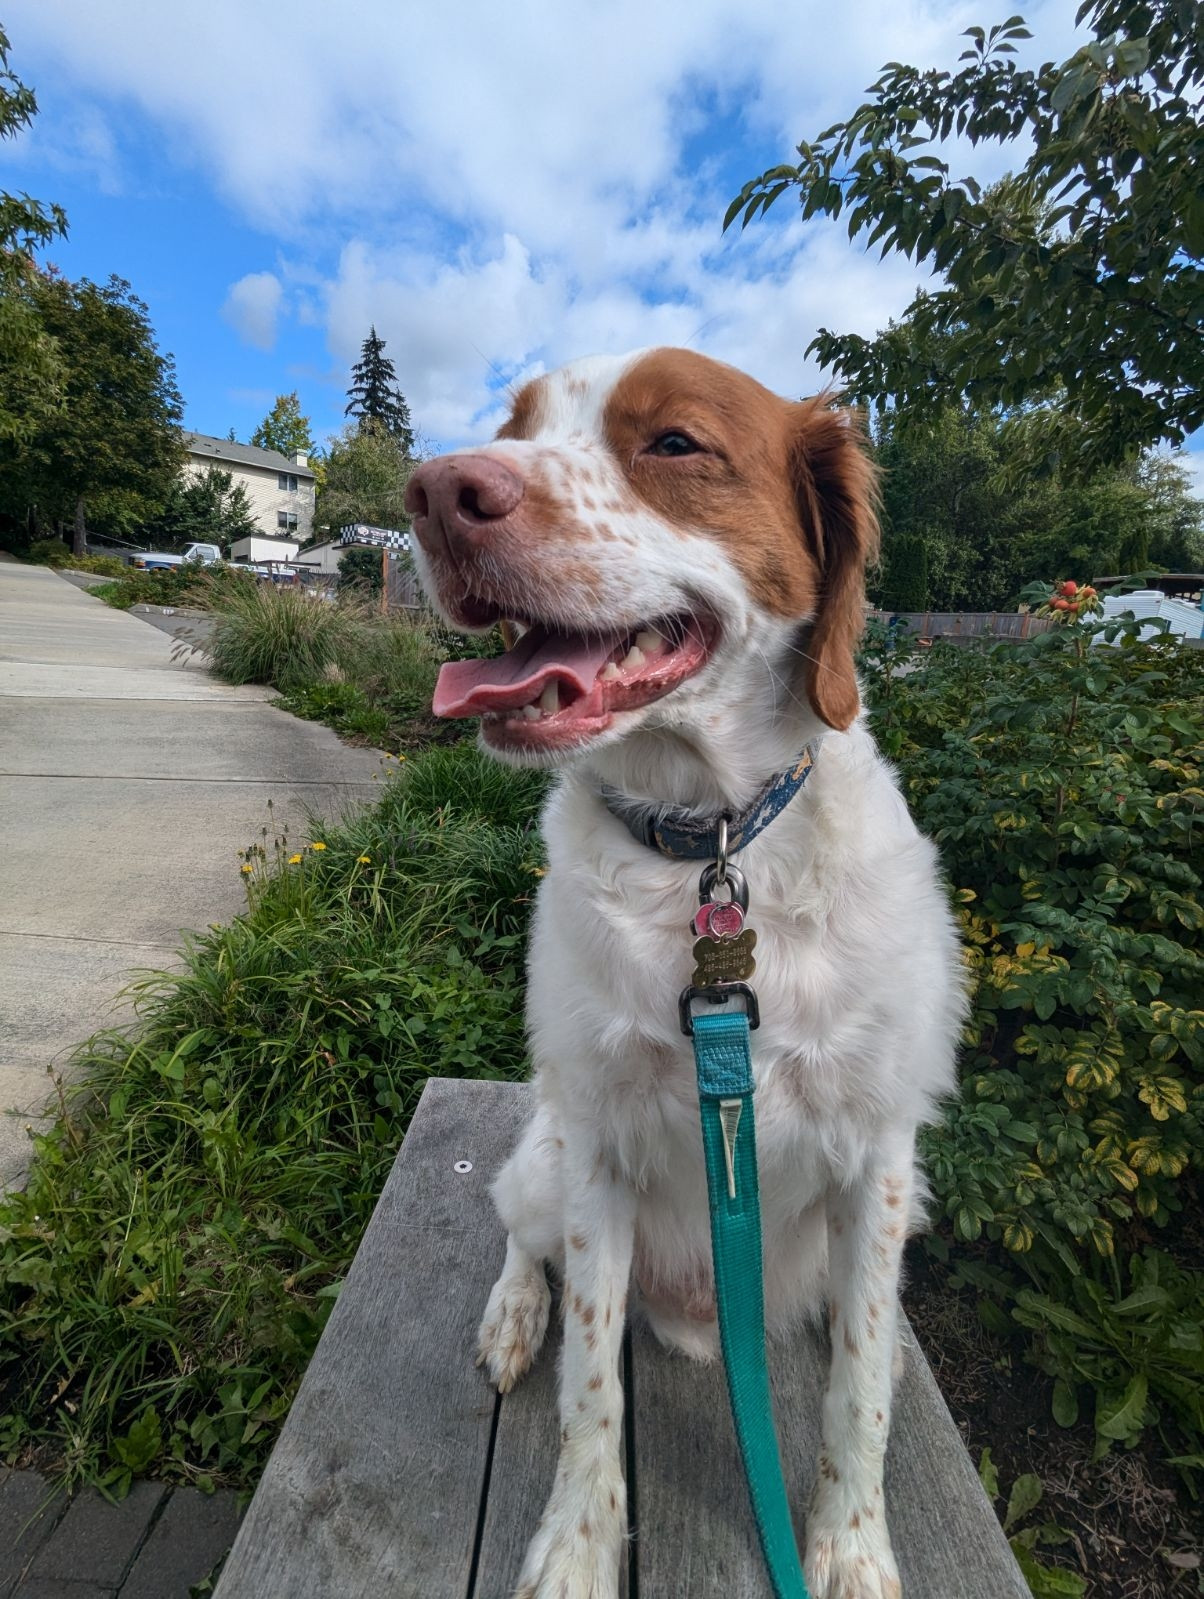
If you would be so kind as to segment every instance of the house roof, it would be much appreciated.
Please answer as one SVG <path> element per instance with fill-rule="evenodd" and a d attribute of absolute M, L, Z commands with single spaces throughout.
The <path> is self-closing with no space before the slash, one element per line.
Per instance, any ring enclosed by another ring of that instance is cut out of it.
<path fill-rule="evenodd" d="M 315 475 L 308 467 L 295 464 L 281 453 L 198 433 L 185 432 L 185 444 L 189 453 L 222 462 L 256 467 L 277 472 L 286 472 L 312 480 Z"/>

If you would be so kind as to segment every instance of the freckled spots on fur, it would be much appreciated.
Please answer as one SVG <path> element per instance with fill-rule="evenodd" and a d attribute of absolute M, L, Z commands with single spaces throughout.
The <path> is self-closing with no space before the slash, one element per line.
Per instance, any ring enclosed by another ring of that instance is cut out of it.
<path fill-rule="evenodd" d="M 611 1422 L 610 1417 L 604 1415 L 601 1419 L 599 1424 L 602 1429 L 609 1429 Z"/>
<path fill-rule="evenodd" d="M 620 1316 L 625 1315 L 627 1308 L 627 1295 L 625 1292 L 620 1301 L 619 1312 Z"/>
<path fill-rule="evenodd" d="M 554 1138 L 555 1147 L 561 1150 L 565 1148 L 564 1140 L 558 1136 Z"/>
<path fill-rule="evenodd" d="M 586 1240 L 579 1234 L 574 1233 L 569 1236 L 569 1243 L 572 1248 L 576 1250 L 581 1251 L 586 1248 Z"/>
<path fill-rule="evenodd" d="M 861 1511 L 861 1515 L 867 1520 L 871 1521 L 875 1519 L 875 1513 L 872 1507 L 866 1507 Z"/>
<path fill-rule="evenodd" d="M 594 1375 L 596 1376 L 591 1377 L 587 1385 L 591 1391 L 598 1391 L 603 1386 L 603 1377 L 599 1374 Z"/>
<path fill-rule="evenodd" d="M 612 1315 L 611 1306 L 607 1305 L 604 1315 L 604 1326 L 609 1327 L 611 1323 Z"/>
<path fill-rule="evenodd" d="M 837 1483 L 841 1480 L 839 1474 L 826 1452 L 821 1452 L 819 1459 L 819 1472 L 821 1477 L 830 1482 Z"/>
<path fill-rule="evenodd" d="M 867 1308 L 867 1313 L 870 1321 L 876 1321 L 880 1312 L 879 1302 L 871 1301 Z"/>
<path fill-rule="evenodd" d="M 609 1496 L 610 1507 L 612 1511 L 617 1511 L 618 1504 L 617 1497 L 612 1489 Z"/>
<path fill-rule="evenodd" d="M 902 1237 L 903 1230 L 901 1224 L 896 1223 L 888 1226 L 885 1230 L 887 1236 L 896 1240 Z"/>
<path fill-rule="evenodd" d="M 584 1412 L 586 1408 L 586 1404 L 584 1400 L 578 1400 L 577 1407 L 578 1412 Z"/>
<path fill-rule="evenodd" d="M 585 1342 L 587 1347 L 592 1350 L 596 1347 L 597 1339 L 596 1332 L 591 1328 L 587 1328 L 585 1336 Z"/>
<path fill-rule="evenodd" d="M 849 1525 L 850 1530 L 856 1530 L 860 1527 L 861 1521 L 859 1513 L 855 1512 L 850 1518 Z"/>
<path fill-rule="evenodd" d="M 900 1194 L 888 1187 L 885 1194 L 886 1204 L 892 1208 L 898 1208 L 902 1202 Z"/>
<path fill-rule="evenodd" d="M 591 1326 L 595 1319 L 595 1307 L 591 1304 L 585 1306 L 579 1313 L 582 1321 L 587 1326 Z"/>
<path fill-rule="evenodd" d="M 591 1536 L 591 1529 L 590 1524 L 587 1520 L 583 1520 L 580 1524 L 578 1531 L 580 1536 L 585 1540 L 589 1540 Z"/>
<path fill-rule="evenodd" d="M 842 1236 L 844 1231 L 844 1223 L 838 1220 L 833 1222 L 832 1229 L 836 1236 Z"/>
<path fill-rule="evenodd" d="M 561 1430 L 561 1444 L 568 1444 L 570 1434 L 568 1428 L 566 1427 Z"/>
<path fill-rule="evenodd" d="M 584 495 L 581 502 L 583 509 L 589 512 L 594 512 L 597 508 L 597 503 L 593 497 L 588 495 Z"/>
<path fill-rule="evenodd" d="M 856 1358 L 859 1353 L 859 1349 L 847 1324 L 843 1331 L 843 1340 L 845 1349 L 850 1357 Z"/>

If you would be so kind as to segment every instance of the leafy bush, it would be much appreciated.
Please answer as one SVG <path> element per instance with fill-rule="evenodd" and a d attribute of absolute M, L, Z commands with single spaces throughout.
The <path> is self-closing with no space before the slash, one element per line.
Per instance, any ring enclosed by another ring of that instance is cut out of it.
<path fill-rule="evenodd" d="M 543 784 L 531 775 L 503 794 L 494 764 L 465 744 L 402 767 L 375 807 L 304 848 L 269 836 L 246 851 L 247 913 L 188 945 L 181 972 L 148 976 L 135 985 L 142 1022 L 140 1034 L 102 1033 L 79 1053 L 86 1080 L 51 1134 L 39 1139 L 28 1191 L 0 1199 L 0 1452 L 11 1461 L 45 1449 L 70 1479 L 89 1478 L 120 1492 L 136 1471 L 196 1482 L 253 1482 L 318 1338 L 427 1076 L 524 1076 L 521 949 L 541 855 L 531 813 Z"/>
<path fill-rule="evenodd" d="M 959 1251 L 958 1270 L 982 1290 L 988 1324 L 1014 1321 L 1036 1333 L 1040 1359 L 1063 1381 L 1058 1407 L 1070 1416 L 1070 1390 L 1093 1383 L 1100 1439 L 1131 1438 L 1147 1423 L 1203 1433 L 1201 1335 L 1184 1329 L 1204 1305 L 1199 1274 L 1171 1289 L 1145 1245 L 1192 1203 L 1204 1159 L 1204 968 L 1198 840 L 1204 793 L 1204 676 L 1199 655 L 1173 639 L 1136 644 L 1134 624 L 1109 623 L 1119 647 L 1091 642 L 1092 629 L 1074 625 L 1029 641 L 974 650 L 937 645 L 905 676 L 879 630 L 866 653 L 876 732 L 901 767 L 906 795 L 918 822 L 939 844 L 958 899 L 972 993 L 959 1099 L 925 1142 L 933 1189 L 958 1243 L 998 1245 L 995 1270 L 978 1264 L 981 1252 Z M 1106 1359 L 1074 1359 L 1057 1308 L 1093 1324 Z"/>
<path fill-rule="evenodd" d="M 91 555 L 72 560 L 71 564 L 73 569 L 113 578 L 123 577 L 128 570 L 124 562 L 114 556 Z"/>
<path fill-rule="evenodd" d="M 71 550 L 62 539 L 48 538 L 36 541 L 29 546 L 27 557 L 30 562 L 58 568 L 69 565 L 72 560 Z"/>

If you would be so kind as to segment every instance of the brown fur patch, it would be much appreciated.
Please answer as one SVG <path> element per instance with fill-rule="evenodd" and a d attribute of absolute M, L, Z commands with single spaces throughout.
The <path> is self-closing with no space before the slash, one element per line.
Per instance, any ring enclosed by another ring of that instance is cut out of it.
<path fill-rule="evenodd" d="M 546 385 L 543 378 L 536 378 L 525 384 L 514 398 L 510 415 L 496 433 L 495 439 L 531 440 L 538 430 L 544 413 L 546 397 Z"/>
<path fill-rule="evenodd" d="M 592 1391 L 596 1391 L 600 1390 L 603 1384 L 603 1377 L 599 1374 L 595 1374 L 588 1382 L 587 1387 Z"/>
<path fill-rule="evenodd" d="M 570 1234 L 568 1241 L 572 1248 L 579 1251 L 583 1251 L 586 1247 L 586 1241 L 580 1234 Z"/>
<path fill-rule="evenodd" d="M 715 537 L 741 572 L 752 594 L 772 615 L 815 621 L 807 638 L 803 683 L 815 711 L 830 727 L 847 728 L 860 709 L 852 653 L 864 622 L 864 569 L 877 547 L 876 473 L 863 447 L 861 425 L 849 414 L 830 410 L 824 397 L 796 404 L 783 400 L 743 373 L 690 351 L 658 348 L 633 364 L 614 386 L 604 410 L 604 434 L 635 493 L 669 524 Z M 669 430 L 684 432 L 702 448 L 679 458 L 648 453 L 655 439 Z"/>

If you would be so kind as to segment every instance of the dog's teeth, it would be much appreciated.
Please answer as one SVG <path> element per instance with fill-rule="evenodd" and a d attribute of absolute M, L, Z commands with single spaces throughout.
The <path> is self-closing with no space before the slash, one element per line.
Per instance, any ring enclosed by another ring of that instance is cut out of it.
<path fill-rule="evenodd" d="M 645 629 L 637 633 L 635 639 L 635 645 L 647 655 L 655 655 L 663 649 L 665 641 L 657 631 L 650 629 Z"/>
<path fill-rule="evenodd" d="M 539 719 L 541 714 L 539 706 L 534 704 L 529 704 L 522 708 L 522 714 L 525 719 L 530 720 L 535 720 Z"/>
<path fill-rule="evenodd" d="M 644 664 L 645 654 L 637 643 L 628 652 L 621 664 L 623 668 L 633 668 Z"/>
<path fill-rule="evenodd" d="M 553 678 L 546 685 L 539 699 L 539 708 L 545 715 L 553 715 L 559 711 L 559 692 L 558 681 Z"/>
<path fill-rule="evenodd" d="M 613 681 L 619 678 L 621 674 L 618 665 L 613 661 L 609 661 L 601 672 L 598 679 L 603 682 Z"/>

